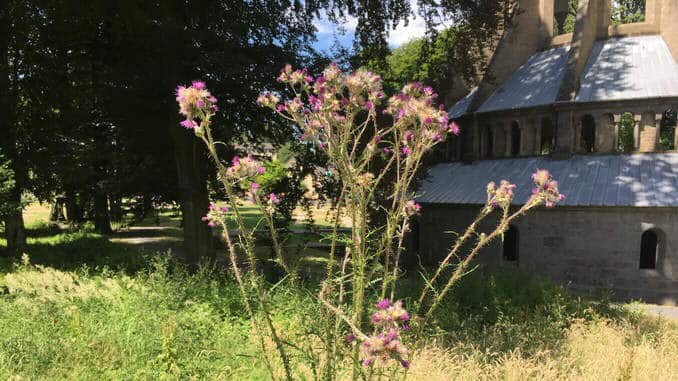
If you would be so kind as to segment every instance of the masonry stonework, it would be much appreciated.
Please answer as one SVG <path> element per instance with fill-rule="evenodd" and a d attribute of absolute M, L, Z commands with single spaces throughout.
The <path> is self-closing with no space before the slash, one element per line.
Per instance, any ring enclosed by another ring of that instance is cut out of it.
<path fill-rule="evenodd" d="M 502 257 L 502 241 L 497 241 L 480 253 L 477 262 L 487 267 L 506 266 L 517 267 L 524 271 L 548 277 L 574 290 L 590 293 L 595 292 L 609 292 L 612 298 L 624 300 L 641 298 L 645 301 L 666 304 L 678 304 L 678 213 L 672 208 L 582 208 L 558 207 L 553 209 L 541 209 L 530 212 L 513 223 L 519 234 L 519 259 L 515 262 L 505 261 Z M 443 205 L 424 205 L 421 221 L 421 226 L 436 226 L 440 229 L 419 229 L 419 254 L 431 264 L 441 260 L 452 245 L 457 235 L 470 224 L 479 211 L 479 206 Z M 650 229 L 660 232 L 659 252 L 656 269 L 639 269 L 639 263 L 642 232 Z M 490 218 L 480 227 L 480 231 L 489 231 L 494 221 Z"/>

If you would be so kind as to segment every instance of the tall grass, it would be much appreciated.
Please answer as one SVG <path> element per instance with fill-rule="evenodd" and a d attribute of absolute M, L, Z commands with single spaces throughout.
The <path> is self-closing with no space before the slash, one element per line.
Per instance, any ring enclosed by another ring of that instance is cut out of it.
<path fill-rule="evenodd" d="M 114 266 L 36 265 L 25 260 L 6 268 L 0 281 L 0 378 L 55 379 L 269 379 L 257 340 L 248 321 L 236 286 L 228 273 L 219 268 L 205 265 L 197 273 L 189 273 L 165 256 L 147 259 L 132 272 Z M 612 306 L 605 301 L 593 301 L 574 296 L 562 288 L 523 273 L 508 271 L 479 271 L 463 279 L 447 298 L 435 317 L 434 327 L 414 345 L 412 367 L 405 377 L 417 380 L 479 379 L 676 379 L 678 375 L 678 325 Z M 319 342 L 323 328 L 313 299 L 318 285 L 307 283 L 294 289 L 283 283 L 273 288 L 271 296 L 274 323 L 286 342 L 308 342 L 310 346 L 290 351 L 295 373 L 312 379 L 314 370 L 306 365 L 322 359 L 311 348 L 322 348 Z M 81 235 L 65 239 L 55 249 L 83 247 L 92 237 Z M 351 364 L 339 364 L 340 377 L 350 377 Z M 421 288 L 417 282 L 411 280 L 403 290 Z M 268 342 L 266 346 L 274 351 L 274 343 Z"/>

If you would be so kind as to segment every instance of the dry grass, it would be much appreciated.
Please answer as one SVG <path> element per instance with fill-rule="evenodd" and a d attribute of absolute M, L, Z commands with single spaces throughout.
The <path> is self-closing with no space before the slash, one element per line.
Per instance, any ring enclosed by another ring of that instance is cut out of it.
<path fill-rule="evenodd" d="M 560 352 L 541 351 L 529 356 L 523 355 L 519 349 L 495 358 L 495 354 L 487 353 L 462 345 L 454 346 L 450 348 L 430 347 L 416 352 L 407 379 L 432 381 L 439 380 L 621 380 L 678 380 L 678 322 L 644 317 L 636 323 L 603 320 L 591 322 L 578 322 L 569 328 Z"/>

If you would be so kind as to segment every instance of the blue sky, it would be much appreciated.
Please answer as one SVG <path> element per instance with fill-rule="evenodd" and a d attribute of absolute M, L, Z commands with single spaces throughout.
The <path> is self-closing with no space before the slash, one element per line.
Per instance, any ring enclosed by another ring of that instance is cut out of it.
<path fill-rule="evenodd" d="M 324 50 L 329 50 L 336 40 L 341 45 L 345 47 L 351 47 L 353 42 L 354 34 L 357 23 L 357 19 L 352 17 L 347 17 L 346 23 L 341 27 L 328 21 L 326 17 L 321 17 L 316 20 L 315 25 L 317 29 L 316 36 L 318 40 L 314 45 L 317 49 Z M 418 16 L 414 19 L 411 19 L 406 27 L 402 22 L 394 29 L 390 31 L 388 41 L 391 48 L 395 48 L 412 39 L 423 36 L 425 32 L 425 25 L 424 20 Z M 417 9 L 416 0 L 410 0 L 412 10 L 416 13 Z"/>

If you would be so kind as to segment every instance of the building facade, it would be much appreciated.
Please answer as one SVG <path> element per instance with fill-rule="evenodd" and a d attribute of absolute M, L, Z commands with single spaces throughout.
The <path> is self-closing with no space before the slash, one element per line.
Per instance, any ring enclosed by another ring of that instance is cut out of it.
<path fill-rule="evenodd" d="M 520 0 L 513 25 L 505 30 L 480 84 L 450 109 L 450 117 L 460 123 L 463 133 L 440 151 L 446 162 L 435 165 L 420 187 L 417 199 L 424 205 L 419 231 L 419 252 L 432 261 L 444 254 L 455 238 L 447 231 L 458 231 L 469 224 L 484 199 L 485 185 L 490 181 L 508 180 L 519 185 L 515 203 L 526 201 L 530 187 L 529 174 L 538 168 L 550 170 L 560 182 L 561 191 L 567 198 L 558 208 L 538 210 L 517 221 L 503 240 L 483 252 L 480 261 L 523 268 L 584 291 L 609 290 L 618 298 L 643 298 L 651 302 L 678 303 L 678 135 L 675 131 L 675 118 L 678 102 L 678 0 L 646 0 L 644 22 L 611 26 L 611 0 L 579 0 L 573 33 L 554 35 L 554 23 L 561 24 L 568 0 Z"/>

